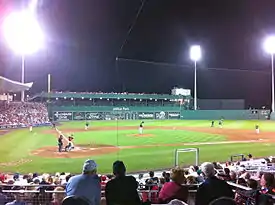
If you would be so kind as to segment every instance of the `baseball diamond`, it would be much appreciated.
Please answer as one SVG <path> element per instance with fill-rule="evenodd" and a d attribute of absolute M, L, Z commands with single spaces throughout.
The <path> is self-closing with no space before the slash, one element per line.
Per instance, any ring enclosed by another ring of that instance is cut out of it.
<path fill-rule="evenodd" d="M 237 3 L 232 1 L 149 1 L 145 0 L 127 1 L 64 1 L 18 0 L 14 1 L 1 1 L 1 71 L 0 82 L 0 205 L 211 205 L 275 205 L 275 197 L 275 36 L 270 26 L 274 16 L 275 1 L 241 1 Z"/>
<path fill-rule="evenodd" d="M 134 172 L 149 169 L 161 169 L 173 166 L 173 153 L 175 149 L 180 148 L 196 147 L 200 149 L 200 160 L 227 161 L 230 155 L 241 153 L 245 154 L 253 152 L 255 156 L 268 156 L 274 154 L 275 134 L 274 123 L 269 121 L 224 121 L 224 126 L 221 130 L 217 127 L 211 129 L 211 121 L 203 120 L 165 120 L 145 121 L 144 134 L 138 134 L 138 126 L 141 121 L 91 121 L 91 127 L 88 131 L 84 129 L 84 121 L 70 122 L 64 122 L 57 126 L 66 137 L 73 132 L 75 149 L 68 152 L 59 153 L 57 150 L 56 139 L 59 136 L 56 130 L 49 127 L 35 127 L 32 133 L 25 129 L 2 131 L 3 135 L 0 139 L 1 144 L 4 145 L 1 150 L 1 171 L 14 172 L 22 172 L 26 173 L 36 169 L 39 172 L 58 172 L 62 163 L 62 168 L 74 173 L 79 171 L 83 159 L 90 158 L 97 160 L 100 164 L 99 170 L 103 173 L 111 173 L 110 163 L 116 159 L 124 160 L 127 163 L 129 171 Z M 186 165 L 194 163 L 194 156 L 189 154 L 180 156 L 182 165 Z M 261 128 L 261 134 L 256 134 L 254 128 L 255 123 L 259 124 Z M 16 143 L 20 138 L 25 140 L 20 143 Z"/>

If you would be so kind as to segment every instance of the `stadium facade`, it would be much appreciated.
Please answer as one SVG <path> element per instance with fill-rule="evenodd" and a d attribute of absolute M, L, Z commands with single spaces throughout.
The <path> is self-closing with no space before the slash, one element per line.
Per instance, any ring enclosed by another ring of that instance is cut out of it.
<path fill-rule="evenodd" d="M 191 96 L 160 94 L 119 93 L 87 93 L 65 92 L 56 92 L 50 93 L 42 92 L 42 93 L 35 95 L 32 100 L 44 102 L 48 102 L 49 117 L 54 121 L 88 120 L 113 120 L 117 119 L 124 120 L 134 120 L 138 119 L 143 120 L 148 119 L 203 119 L 216 120 L 221 118 L 235 120 L 259 119 L 263 120 L 269 118 L 270 110 L 258 110 L 252 109 L 246 110 L 244 107 L 245 101 L 241 99 L 228 100 L 222 99 L 202 99 L 198 100 L 198 104 L 199 110 L 193 110 L 193 100 Z"/>

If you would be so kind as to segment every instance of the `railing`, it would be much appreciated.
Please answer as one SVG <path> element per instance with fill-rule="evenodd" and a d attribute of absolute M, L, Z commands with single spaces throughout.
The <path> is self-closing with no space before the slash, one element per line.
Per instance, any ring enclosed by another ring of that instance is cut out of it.
<path fill-rule="evenodd" d="M 26 202 L 30 205 L 34 205 L 43 203 L 44 204 L 50 203 L 54 198 L 62 201 L 65 196 L 65 191 L 57 191 L 53 189 L 57 187 L 61 187 L 66 188 L 64 186 L 48 185 L 24 185 L 20 186 L 16 185 L 0 185 L 0 204 L 5 204 L 6 202 L 10 202 L 14 200 L 14 196 L 21 200 Z M 252 196 L 246 196 L 245 191 L 251 190 L 250 188 L 230 182 L 227 183 L 232 187 L 233 191 L 239 195 L 245 201 L 249 201 L 249 204 L 253 205 L 257 205 L 257 199 L 260 194 L 258 191 L 258 195 Z M 147 190 L 139 189 L 138 192 L 142 200 L 144 201 L 144 196 L 146 196 L 146 200 L 157 204 L 158 198 L 159 190 Z M 183 185 L 189 187 L 189 195 L 188 204 L 190 205 L 194 204 L 196 192 L 199 184 L 193 185 Z M 275 202 L 275 197 L 270 195 L 265 195 L 268 196 Z M 105 190 L 102 190 L 101 194 L 103 198 L 105 195 Z M 5 203 L 2 201 L 5 200 Z M 16 187 L 16 189 L 13 188 Z"/>

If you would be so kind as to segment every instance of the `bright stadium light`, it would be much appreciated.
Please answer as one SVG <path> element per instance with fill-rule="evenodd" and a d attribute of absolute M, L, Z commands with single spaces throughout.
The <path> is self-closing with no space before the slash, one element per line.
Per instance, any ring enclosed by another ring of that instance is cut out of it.
<path fill-rule="evenodd" d="M 263 45 L 264 46 L 264 50 L 269 54 L 275 54 L 275 36 L 271 36 L 267 38 L 266 38 Z"/>
<path fill-rule="evenodd" d="M 190 51 L 190 56 L 191 60 L 195 61 L 195 62 L 201 59 L 201 49 L 199 45 L 193 45 L 195 46 L 191 46 Z"/>
<path fill-rule="evenodd" d="M 15 12 L 10 14 L 5 18 L 3 22 L 3 26 L 4 36 L 10 48 L 15 52 L 21 55 L 26 55 L 34 53 L 41 49 L 43 47 L 44 39 L 44 35 L 41 28 L 39 24 L 35 18 L 30 12 L 25 11 L 23 12 Z"/>
<path fill-rule="evenodd" d="M 272 102 L 271 111 L 272 109 L 271 118 L 274 119 L 275 117 L 275 107 L 274 90 L 274 62 L 275 46 L 275 36 L 270 36 L 265 39 L 263 46 L 265 51 L 269 54 L 270 54 L 271 58 L 271 62 L 272 74 L 271 76 L 272 80 L 272 85 L 271 83 L 272 89 Z"/>
<path fill-rule="evenodd" d="M 21 81 L 23 84 L 25 80 L 24 72 L 25 74 L 25 56 L 36 52 L 42 48 L 44 44 L 44 34 L 38 22 L 35 17 L 33 12 L 30 10 L 25 10 L 27 11 L 15 12 L 11 13 L 7 16 L 5 18 L 3 22 L 3 27 L 4 37 L 9 47 L 16 53 L 21 55 L 21 65 L 22 75 Z M 21 101 L 24 101 L 25 95 L 24 91 L 22 91 L 21 96 Z"/>
<path fill-rule="evenodd" d="M 193 62 L 194 60 L 194 68 L 195 66 L 194 73 L 194 110 L 197 110 L 197 60 L 198 62 L 201 58 L 201 47 L 198 45 L 193 45 L 195 46 L 191 46 L 190 51 L 190 58 Z"/>

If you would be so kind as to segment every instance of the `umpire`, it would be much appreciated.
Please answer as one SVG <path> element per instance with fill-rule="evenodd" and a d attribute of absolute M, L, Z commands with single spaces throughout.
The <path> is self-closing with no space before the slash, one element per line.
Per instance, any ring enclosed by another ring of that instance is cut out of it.
<path fill-rule="evenodd" d="M 61 134 L 58 139 L 58 151 L 61 152 L 62 152 L 63 144 L 63 137 Z"/>

